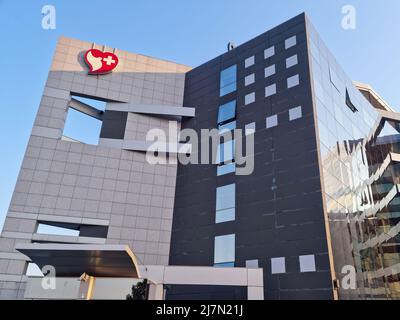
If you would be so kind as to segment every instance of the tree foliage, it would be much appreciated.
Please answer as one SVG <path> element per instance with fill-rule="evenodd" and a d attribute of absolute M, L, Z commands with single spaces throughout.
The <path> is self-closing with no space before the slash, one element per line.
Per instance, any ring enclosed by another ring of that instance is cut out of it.
<path fill-rule="evenodd" d="M 139 282 L 135 285 L 132 286 L 131 293 L 126 296 L 126 300 L 147 300 L 148 286 L 148 281 L 147 279 L 143 279 L 143 281 Z"/>

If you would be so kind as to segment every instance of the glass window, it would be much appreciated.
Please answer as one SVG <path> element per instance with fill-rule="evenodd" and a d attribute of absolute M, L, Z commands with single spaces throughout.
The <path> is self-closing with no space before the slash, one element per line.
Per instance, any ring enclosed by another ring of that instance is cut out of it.
<path fill-rule="evenodd" d="M 270 66 L 269 66 L 264 69 L 265 77 L 266 78 L 271 76 L 275 74 L 276 72 L 275 64 Z"/>
<path fill-rule="evenodd" d="M 271 258 L 271 273 L 274 274 L 279 274 L 286 273 L 285 259 L 284 257 L 281 257 L 277 258 Z"/>
<path fill-rule="evenodd" d="M 316 270 L 315 260 L 315 256 L 313 255 L 304 255 L 299 257 L 300 269 L 301 272 L 315 272 Z"/>
<path fill-rule="evenodd" d="M 291 37 L 285 40 L 285 49 L 288 49 L 296 45 L 297 43 L 297 38 L 298 37 L 294 36 L 292 37 Z"/>
<path fill-rule="evenodd" d="M 233 173 L 235 172 L 236 166 L 234 162 L 226 164 L 217 166 L 217 176 L 221 176 L 226 174 Z"/>
<path fill-rule="evenodd" d="M 237 101 L 233 100 L 219 107 L 218 116 L 218 124 L 223 124 L 232 119 L 236 118 L 236 102 Z"/>
<path fill-rule="evenodd" d="M 293 108 L 289 110 L 289 121 L 295 120 L 302 117 L 302 107 L 300 106 Z"/>
<path fill-rule="evenodd" d="M 248 94 L 245 97 L 245 105 L 251 104 L 251 103 L 255 102 L 255 93 L 253 92 Z"/>
<path fill-rule="evenodd" d="M 278 125 L 278 120 L 277 115 L 272 115 L 274 116 L 267 117 L 266 120 L 266 128 L 270 128 L 274 127 Z"/>
<path fill-rule="evenodd" d="M 287 87 L 290 88 L 294 87 L 295 86 L 299 85 L 299 76 L 298 74 L 288 78 L 287 81 Z"/>
<path fill-rule="evenodd" d="M 264 50 L 264 58 L 266 59 L 272 57 L 275 53 L 275 47 L 273 46 L 270 47 Z"/>
<path fill-rule="evenodd" d="M 253 74 L 255 73 L 251 74 L 245 77 L 245 86 L 247 86 L 254 83 L 255 81 L 255 74 Z"/>
<path fill-rule="evenodd" d="M 234 65 L 221 71 L 220 78 L 220 96 L 223 96 L 229 93 L 236 91 L 236 69 L 237 71 L 236 65 Z"/>
<path fill-rule="evenodd" d="M 259 266 L 259 264 L 258 259 L 254 259 L 256 260 L 246 260 L 245 264 L 246 268 L 258 268 Z"/>
<path fill-rule="evenodd" d="M 272 85 L 266 87 L 265 90 L 265 97 L 268 97 L 273 95 L 276 94 L 276 84 L 272 84 Z"/>
<path fill-rule="evenodd" d="M 247 68 L 253 65 L 254 65 L 255 61 L 255 58 L 256 57 L 252 56 L 246 59 L 245 60 L 245 68 Z"/>
<path fill-rule="evenodd" d="M 79 230 L 77 229 L 54 226 L 46 224 L 40 223 L 39 222 L 36 233 L 40 234 L 55 235 L 70 236 L 74 236 L 78 237 L 79 235 Z"/>
<path fill-rule="evenodd" d="M 235 259 L 235 234 L 226 235 L 220 236 L 215 237 L 214 250 L 214 266 L 233 266 Z"/>
<path fill-rule="evenodd" d="M 219 146 L 217 152 L 217 156 L 216 163 L 219 164 L 226 164 L 230 162 L 233 162 L 234 158 L 235 148 L 235 140 L 229 140 L 229 141 L 219 144 Z"/>
<path fill-rule="evenodd" d="M 222 125 L 220 125 L 218 126 L 219 132 L 219 134 L 222 134 L 229 131 L 236 129 L 236 121 L 230 121 L 232 122 L 228 122 Z"/>
<path fill-rule="evenodd" d="M 216 217 L 215 222 L 220 223 L 235 220 L 235 184 L 230 184 L 222 187 L 218 187 L 216 191 Z"/>
<path fill-rule="evenodd" d="M 298 58 L 297 54 L 295 55 L 294 55 L 286 59 L 286 68 L 289 68 L 293 66 L 298 64 Z"/>
<path fill-rule="evenodd" d="M 256 133 L 255 132 L 256 127 L 256 123 L 255 122 L 251 122 L 253 123 L 250 123 L 246 125 L 245 126 L 245 134 L 246 136 L 252 134 Z"/>

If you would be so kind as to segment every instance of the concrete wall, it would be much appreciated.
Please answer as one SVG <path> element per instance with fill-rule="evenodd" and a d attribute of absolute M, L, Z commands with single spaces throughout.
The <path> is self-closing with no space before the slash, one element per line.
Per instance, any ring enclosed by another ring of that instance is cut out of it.
<path fill-rule="evenodd" d="M 121 103 L 131 103 L 182 106 L 185 74 L 189 67 L 90 43 L 62 37 L 58 43 L 37 115 L 0 239 L 0 298 L 22 298 L 24 289 L 26 258 L 14 250 L 16 243 L 38 240 L 80 243 L 113 243 L 128 244 L 134 251 L 141 263 L 166 265 L 168 261 L 177 165 L 148 165 L 143 153 L 104 146 L 101 140 L 98 146 L 61 140 L 71 95 L 79 95 Z M 36 234 L 38 220 L 105 226 L 109 226 L 107 238 L 94 238 L 48 236 L 44 237 Z M 119 64 L 112 73 L 100 76 L 88 75 L 88 69 L 83 60 L 83 53 L 91 47 L 113 52 L 119 57 Z M 158 119 L 154 116 L 141 115 L 134 121 L 135 116 L 129 115 L 126 131 L 129 136 L 134 132 L 143 132 L 158 125 L 165 127 L 168 122 L 164 119 Z M 143 139 L 144 135 L 134 135 L 138 139 Z"/>

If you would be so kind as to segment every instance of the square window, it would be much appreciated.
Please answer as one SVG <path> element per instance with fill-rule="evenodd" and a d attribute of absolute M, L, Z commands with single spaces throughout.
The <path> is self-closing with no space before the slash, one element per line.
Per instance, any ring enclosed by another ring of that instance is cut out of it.
<path fill-rule="evenodd" d="M 277 115 L 272 115 L 274 116 L 267 117 L 266 120 L 266 128 L 270 128 L 274 127 L 278 125 L 278 120 Z"/>
<path fill-rule="evenodd" d="M 254 134 L 256 129 L 256 124 L 257 123 L 253 122 L 251 123 L 250 123 L 246 125 L 245 126 L 245 134 L 246 136 L 252 134 Z"/>
<path fill-rule="evenodd" d="M 246 59 L 245 60 L 245 68 L 247 68 L 253 65 L 254 65 L 255 61 L 255 58 L 256 57 L 252 56 Z"/>
<path fill-rule="evenodd" d="M 289 121 L 292 121 L 302 117 L 302 107 L 300 106 L 293 108 L 289 110 Z"/>
<path fill-rule="evenodd" d="M 315 259 L 315 255 L 304 255 L 299 257 L 300 269 L 301 272 L 315 272 L 316 270 Z"/>
<path fill-rule="evenodd" d="M 299 75 L 297 75 L 299 74 L 295 75 L 287 79 L 287 87 L 290 88 L 294 87 L 298 85 L 299 85 Z"/>
<path fill-rule="evenodd" d="M 297 43 L 297 37 L 295 36 L 293 36 L 285 40 L 285 49 L 288 49 L 296 45 Z"/>
<path fill-rule="evenodd" d="M 286 59 L 286 68 L 289 68 L 293 66 L 298 64 L 298 58 L 297 54 L 295 55 L 294 55 Z"/>
<path fill-rule="evenodd" d="M 247 86 L 254 83 L 255 81 L 255 74 L 253 74 L 255 73 L 251 74 L 245 77 L 245 86 Z"/>
<path fill-rule="evenodd" d="M 245 98 L 245 105 L 247 105 L 254 102 L 255 100 L 255 93 L 253 92 L 251 93 L 246 95 Z"/>
<path fill-rule="evenodd" d="M 271 273 L 274 274 L 281 274 L 286 273 L 285 259 L 284 257 L 281 257 L 277 258 L 271 258 Z"/>
<path fill-rule="evenodd" d="M 235 234 L 226 235 L 220 236 L 215 237 L 214 248 L 214 264 L 220 266 L 233 266 L 235 259 Z"/>
<path fill-rule="evenodd" d="M 265 78 L 269 77 L 275 74 L 276 72 L 275 64 L 270 66 L 269 66 L 265 68 L 264 72 L 265 74 Z"/>
<path fill-rule="evenodd" d="M 259 264 L 258 259 L 254 259 L 256 260 L 246 260 L 245 264 L 246 268 L 250 268 L 254 269 L 259 268 Z"/>
<path fill-rule="evenodd" d="M 270 47 L 264 50 L 264 58 L 266 59 L 272 57 L 275 53 L 275 47 L 273 46 Z"/>
<path fill-rule="evenodd" d="M 62 139 L 72 142 L 78 142 L 96 145 L 98 144 L 103 124 L 100 117 L 94 116 L 94 110 L 96 114 L 101 114 L 105 109 L 106 103 L 95 99 L 85 98 L 73 95 L 71 97 L 71 104 L 67 111 L 67 115 L 64 126 Z M 104 125 L 108 125 L 107 121 Z"/>
<path fill-rule="evenodd" d="M 268 97 L 273 95 L 276 94 L 276 84 L 272 84 L 272 85 L 266 87 L 265 90 L 265 97 Z"/>

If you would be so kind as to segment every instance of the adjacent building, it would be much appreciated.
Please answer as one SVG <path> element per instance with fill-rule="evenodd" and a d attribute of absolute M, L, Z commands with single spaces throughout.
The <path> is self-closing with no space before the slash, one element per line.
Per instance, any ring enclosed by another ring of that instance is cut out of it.
<path fill-rule="evenodd" d="M 23 298 L 30 278 L 26 276 L 29 261 L 40 266 L 53 265 L 61 277 L 79 277 L 82 271 L 97 277 L 139 278 L 139 268 L 204 267 L 210 275 L 225 271 L 226 281 L 217 286 L 211 285 L 212 281 L 188 281 L 188 272 L 185 279 L 164 286 L 163 299 L 242 299 L 262 297 L 266 299 L 396 299 L 400 297 L 399 220 L 397 209 L 399 116 L 370 86 L 349 80 L 304 13 L 253 39 L 195 68 L 67 38 L 59 40 L 47 82 L 0 239 L 0 298 Z M 161 157 L 165 157 L 166 163 L 151 164 L 148 160 L 146 134 L 155 127 L 167 132 L 172 123 L 178 130 L 192 129 L 200 135 L 202 129 L 217 129 L 222 133 L 242 128 L 243 139 L 252 135 L 254 168 L 249 175 L 237 175 L 237 138 L 220 140 L 217 163 L 184 165 L 178 161 L 184 142 L 167 136 Z M 76 111 L 99 121 L 101 128 L 97 145 L 83 143 L 65 135 L 64 130 L 69 113 Z M 263 272 L 263 283 L 233 281 L 238 270 Z M 95 74 L 98 58 L 105 68 L 116 65 L 112 72 Z M 104 54 L 87 58 L 91 49 L 99 49 Z"/>

